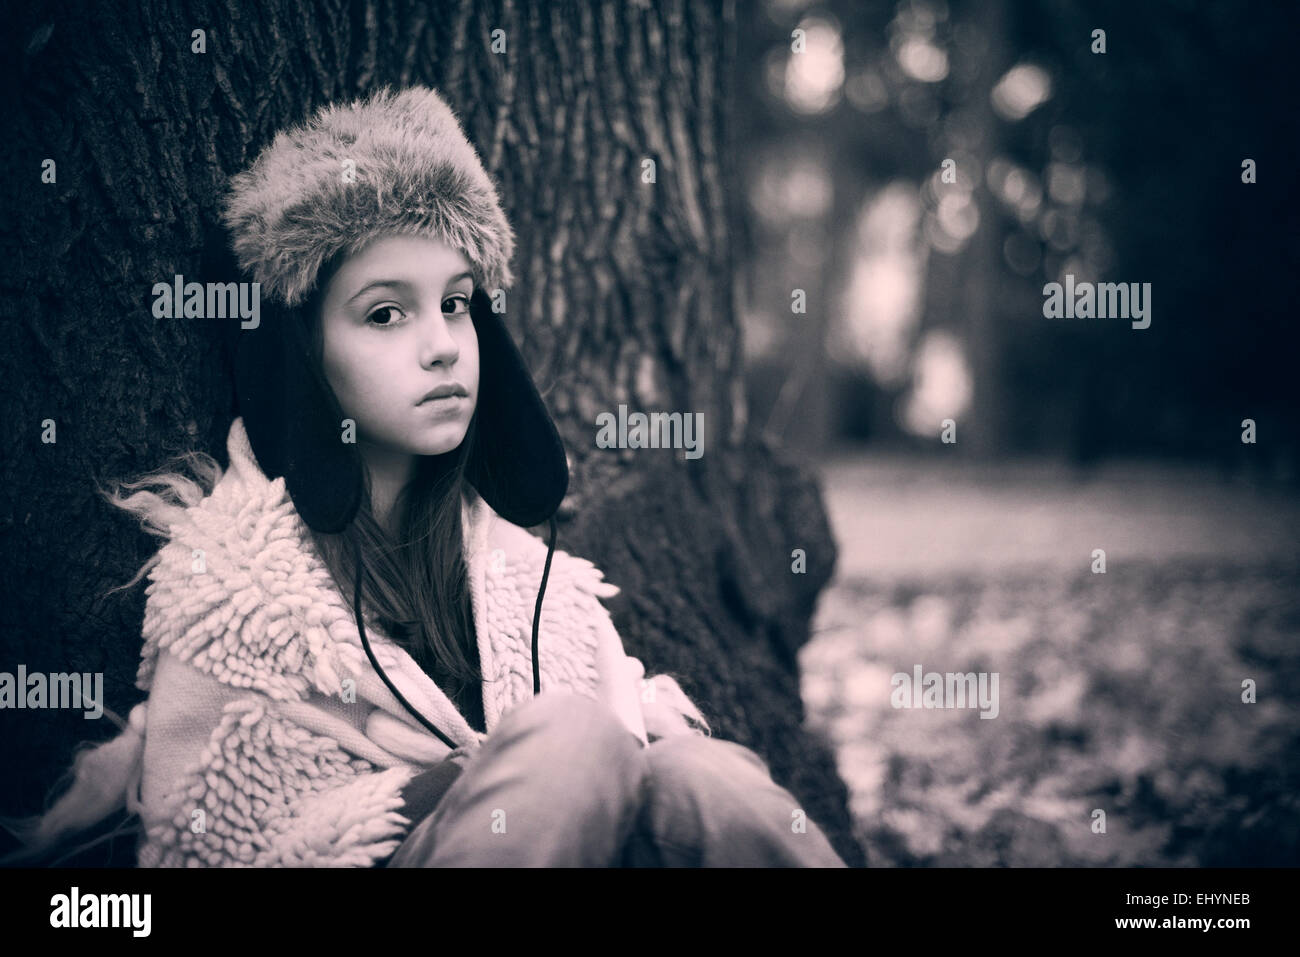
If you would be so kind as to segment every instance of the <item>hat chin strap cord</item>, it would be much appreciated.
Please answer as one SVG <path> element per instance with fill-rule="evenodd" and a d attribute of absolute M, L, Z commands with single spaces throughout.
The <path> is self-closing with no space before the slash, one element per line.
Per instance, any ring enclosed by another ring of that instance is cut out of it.
<path fill-rule="evenodd" d="M 414 708 L 398 690 L 380 666 L 372 650 L 366 634 L 361 607 L 362 567 L 360 545 L 354 538 L 353 544 L 356 569 L 353 608 L 362 644 L 370 663 L 393 695 L 421 724 L 451 749 L 456 750 L 459 746 Z M 533 696 L 540 694 L 539 644 L 539 626 L 541 609 L 552 560 L 557 533 L 554 515 L 549 518 L 548 551 L 534 613 L 531 648 L 533 667 Z"/>
<path fill-rule="evenodd" d="M 555 546 L 557 530 L 555 518 L 553 514 L 549 519 L 549 530 L 548 551 L 534 613 L 531 650 L 533 662 L 533 693 L 535 697 L 540 694 L 539 644 L 539 635 L 538 630 L 543 599 Z"/>

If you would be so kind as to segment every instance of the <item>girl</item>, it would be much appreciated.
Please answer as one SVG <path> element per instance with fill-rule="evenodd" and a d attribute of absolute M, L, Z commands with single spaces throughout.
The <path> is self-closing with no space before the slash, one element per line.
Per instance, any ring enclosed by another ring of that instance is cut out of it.
<path fill-rule="evenodd" d="M 235 334 L 235 377 L 241 415 L 230 425 L 226 471 L 204 455 L 190 455 L 202 482 L 171 474 L 125 486 L 143 490 L 113 499 L 167 541 L 133 582 L 149 571 L 139 687 L 149 692 L 120 737 L 77 758 L 74 786 L 42 820 L 18 831 L 38 851 L 122 806 L 139 816 L 141 866 L 774 865 L 844 866 L 815 824 L 791 827 L 803 814 L 753 751 L 710 737 L 704 718 L 670 675 L 644 679 L 643 665 L 627 655 L 600 599 L 618 592 L 591 563 L 555 549 L 555 514 L 567 490 L 568 467 L 557 431 L 492 301 L 509 285 L 514 238 L 490 179 L 448 105 L 433 90 L 416 88 L 322 109 L 308 123 L 282 133 L 232 185 L 223 216 L 236 255 L 263 300 L 263 322 Z M 548 546 L 524 529 L 549 522 Z"/>

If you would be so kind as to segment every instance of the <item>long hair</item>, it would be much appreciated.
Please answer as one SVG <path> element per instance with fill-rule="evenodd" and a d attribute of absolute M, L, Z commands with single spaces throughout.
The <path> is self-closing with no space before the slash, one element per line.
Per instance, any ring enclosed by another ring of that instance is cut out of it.
<path fill-rule="evenodd" d="M 459 447 L 439 456 L 418 456 L 412 481 L 400 492 L 392 507 L 392 534 L 377 521 L 372 510 L 371 477 L 365 466 L 362 500 L 354 521 L 341 533 L 330 534 L 309 530 L 316 549 L 342 593 L 350 599 L 355 579 L 354 543 L 359 544 L 364 568 L 362 592 L 385 632 L 408 653 L 459 704 L 467 694 L 478 693 L 481 680 L 467 569 L 463 554 L 462 502 L 469 489 L 466 470 L 477 432 L 477 408 Z M 324 292 L 342 257 L 323 267 L 314 293 L 296 314 L 296 321 L 307 322 L 312 358 L 318 371 L 323 369 L 323 324 L 321 310 Z"/>

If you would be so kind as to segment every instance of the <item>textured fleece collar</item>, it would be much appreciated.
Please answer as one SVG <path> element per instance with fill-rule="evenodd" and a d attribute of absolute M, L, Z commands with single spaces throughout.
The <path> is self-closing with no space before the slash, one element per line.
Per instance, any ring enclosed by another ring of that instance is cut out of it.
<path fill-rule="evenodd" d="M 282 701 L 304 700 L 311 694 L 344 695 L 346 677 L 365 681 L 364 693 L 413 726 L 414 722 L 373 672 L 362 648 L 353 613 L 311 544 L 309 530 L 295 510 L 282 476 L 269 481 L 256 462 L 241 418 L 234 419 L 228 437 L 229 466 L 210 494 L 173 520 L 170 541 L 160 551 L 159 564 L 151 571 L 143 632 L 145 643 L 136 685 L 149 690 L 158 651 L 165 648 L 226 684 L 254 689 Z M 368 638 L 377 660 L 405 698 L 459 744 L 481 740 L 449 698 L 406 652 L 387 635 L 363 603 Z M 497 678 L 495 647 L 484 590 L 487 560 L 494 527 L 505 524 L 472 489 L 462 503 L 465 555 L 484 682 Z M 545 546 L 522 529 L 516 529 L 527 541 L 506 533 L 513 549 Z M 493 725 L 500 713 L 486 715 Z"/>

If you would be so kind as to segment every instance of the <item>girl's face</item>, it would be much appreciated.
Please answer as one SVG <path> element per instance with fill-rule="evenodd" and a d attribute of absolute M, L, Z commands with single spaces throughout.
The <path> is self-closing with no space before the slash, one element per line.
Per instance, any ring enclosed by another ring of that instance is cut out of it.
<path fill-rule="evenodd" d="M 343 263 L 326 285 L 321 308 L 324 371 L 347 416 L 355 420 L 358 440 L 382 454 L 440 455 L 458 447 L 464 438 L 477 401 L 479 360 L 477 336 L 469 312 L 469 299 L 474 288 L 467 259 L 444 242 L 421 237 L 393 236 L 378 239 Z M 459 391 L 454 398 L 424 400 L 430 390 L 451 384 Z"/>

